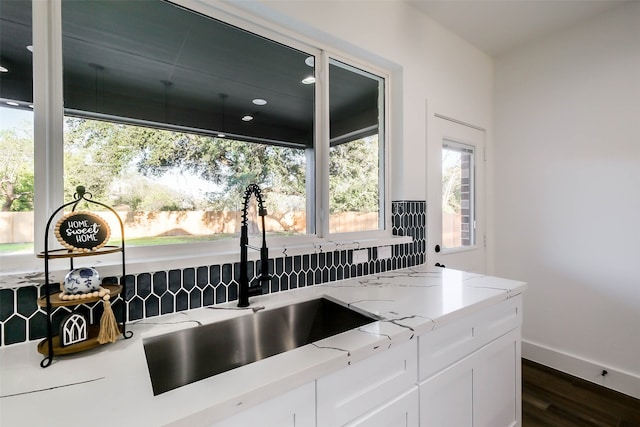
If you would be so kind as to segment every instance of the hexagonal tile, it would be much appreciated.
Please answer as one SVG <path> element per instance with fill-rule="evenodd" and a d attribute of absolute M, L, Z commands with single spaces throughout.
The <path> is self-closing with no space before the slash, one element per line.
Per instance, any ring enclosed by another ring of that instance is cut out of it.
<path fill-rule="evenodd" d="M 38 310 L 37 301 L 38 295 L 37 288 L 34 286 L 28 286 L 17 289 L 16 295 L 17 303 L 17 312 L 22 315 L 26 318 L 28 318 L 34 313 Z"/>
<path fill-rule="evenodd" d="M 136 296 L 129 300 L 128 305 L 128 316 L 130 321 L 142 319 L 143 317 L 143 311 L 144 303 L 142 299 Z"/>
<path fill-rule="evenodd" d="M 189 293 L 189 308 L 191 309 L 198 308 L 202 306 L 202 290 L 196 287 Z"/>
<path fill-rule="evenodd" d="M 148 273 L 142 273 L 137 276 L 136 285 L 136 291 L 137 295 L 144 299 L 151 294 L 151 275 Z"/>
<path fill-rule="evenodd" d="M 179 270 L 170 270 L 169 273 L 169 290 L 175 294 L 176 293 L 182 288 L 182 272 Z"/>
<path fill-rule="evenodd" d="M 189 295 L 187 291 L 183 289 L 176 294 L 176 312 L 187 310 L 189 307 Z"/>
<path fill-rule="evenodd" d="M 209 268 L 205 266 L 202 266 L 197 268 L 196 275 L 196 284 L 198 288 L 202 289 L 206 288 L 205 287 L 209 282 Z"/>
<path fill-rule="evenodd" d="M 15 295 L 14 290 L 10 289 L 0 289 L 0 322 L 6 321 L 9 317 L 15 313 L 15 306 L 14 301 Z"/>
<path fill-rule="evenodd" d="M 153 293 L 159 297 L 163 295 L 167 291 L 168 287 L 167 280 L 167 273 L 163 271 L 159 272 L 155 272 L 153 275 L 153 279 L 152 281 L 153 285 L 152 290 L 153 288 Z"/>
<path fill-rule="evenodd" d="M 151 317 L 158 316 L 160 312 L 160 300 L 158 296 L 152 294 L 144 301 L 145 307 L 145 317 Z"/>
<path fill-rule="evenodd" d="M 220 265 L 211 265 L 209 269 L 209 283 L 214 286 L 215 286 L 221 282 L 221 269 Z"/>
<path fill-rule="evenodd" d="M 29 340 L 33 340 L 40 339 L 46 336 L 47 332 L 47 316 L 42 312 L 35 312 L 28 321 L 29 336 Z"/>
<path fill-rule="evenodd" d="M 4 344 L 8 345 L 23 342 L 25 342 L 27 337 L 27 329 L 26 331 L 27 322 L 25 318 L 17 314 L 13 314 L 4 324 Z"/>
<path fill-rule="evenodd" d="M 175 311 L 174 306 L 174 296 L 170 293 L 165 293 L 161 298 L 161 314 L 167 314 L 172 313 Z"/>
<path fill-rule="evenodd" d="M 213 286 L 209 285 L 205 287 L 205 288 L 202 292 L 202 305 L 205 306 L 210 306 L 214 304 L 215 300 L 215 290 Z"/>
<path fill-rule="evenodd" d="M 220 284 L 215 287 L 215 303 L 218 304 L 227 302 L 227 289 L 226 285 L 222 284 Z"/>
<path fill-rule="evenodd" d="M 183 288 L 188 291 L 192 289 L 195 285 L 195 269 L 193 268 L 187 268 L 183 270 L 182 275 L 182 288 Z"/>

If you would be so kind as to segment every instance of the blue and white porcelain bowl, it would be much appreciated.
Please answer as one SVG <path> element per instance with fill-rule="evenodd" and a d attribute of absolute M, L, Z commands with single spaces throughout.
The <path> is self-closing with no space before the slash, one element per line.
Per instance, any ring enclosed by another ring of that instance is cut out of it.
<path fill-rule="evenodd" d="M 100 279 L 99 274 L 94 268 L 77 268 L 68 272 L 65 277 L 63 286 L 66 294 L 76 295 L 79 294 L 85 294 L 91 292 L 98 291 L 100 286 Z"/>

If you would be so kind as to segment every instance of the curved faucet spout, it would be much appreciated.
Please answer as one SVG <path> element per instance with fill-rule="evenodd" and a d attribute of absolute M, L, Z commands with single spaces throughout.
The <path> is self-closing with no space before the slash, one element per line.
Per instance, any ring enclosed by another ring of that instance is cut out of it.
<path fill-rule="evenodd" d="M 243 206 L 242 220 L 240 242 L 241 253 L 239 286 L 238 297 L 238 307 L 249 307 L 249 297 L 262 294 L 262 284 L 272 279 L 269 274 L 268 255 L 268 249 L 266 243 L 266 235 L 265 218 L 268 212 L 264 207 L 261 189 L 255 184 L 250 184 L 245 191 Z M 248 240 L 248 207 L 251 195 L 255 196 L 258 204 L 258 214 L 261 218 L 262 226 L 262 244 L 260 248 L 260 275 L 257 280 L 259 284 L 251 286 L 249 282 L 247 269 L 248 269 L 247 251 L 249 247 Z"/>

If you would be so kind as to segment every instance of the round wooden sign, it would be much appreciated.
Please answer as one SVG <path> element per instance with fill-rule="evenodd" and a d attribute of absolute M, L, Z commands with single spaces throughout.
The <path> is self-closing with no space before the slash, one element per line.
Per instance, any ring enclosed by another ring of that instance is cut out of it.
<path fill-rule="evenodd" d="M 84 211 L 77 211 L 65 214 L 56 224 L 54 233 L 61 244 L 68 249 L 76 251 L 85 252 L 94 251 L 106 245 L 110 237 L 110 229 L 108 224 L 99 216 L 90 212 Z"/>

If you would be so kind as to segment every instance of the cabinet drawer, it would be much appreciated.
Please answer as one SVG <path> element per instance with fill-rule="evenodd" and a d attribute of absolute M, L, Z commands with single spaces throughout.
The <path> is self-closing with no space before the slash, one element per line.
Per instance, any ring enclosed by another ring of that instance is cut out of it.
<path fill-rule="evenodd" d="M 243 427 L 257 425 L 261 427 L 315 427 L 315 383 L 311 382 L 296 389 L 289 391 L 284 394 L 261 403 L 212 425 L 211 427 Z"/>
<path fill-rule="evenodd" d="M 328 426 L 332 427 L 345 425 L 359 417 L 387 403 L 408 390 L 415 385 L 417 374 L 417 345 L 415 339 L 358 362 L 344 369 L 317 380 L 317 427 Z"/>
<path fill-rule="evenodd" d="M 419 427 L 419 396 L 418 387 L 414 386 L 411 390 L 393 400 L 385 405 L 370 412 L 344 426 L 345 427 Z"/>
<path fill-rule="evenodd" d="M 420 360 L 419 365 L 419 376 L 420 380 L 426 379 L 469 354 L 521 325 L 522 319 L 522 296 L 518 295 L 466 318 L 461 319 L 422 335 L 418 339 L 418 344 Z"/>

